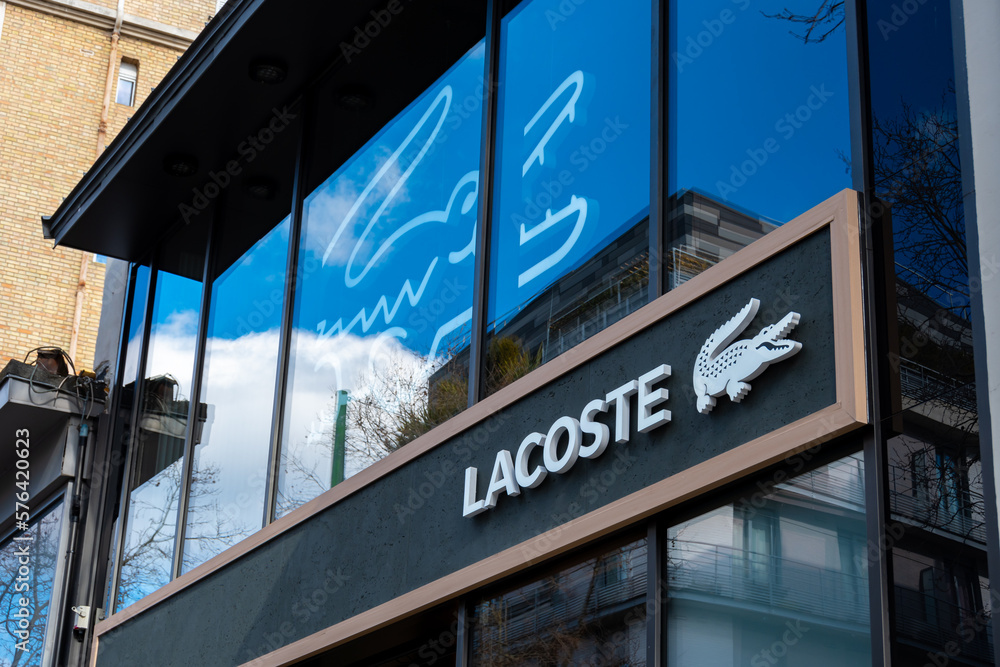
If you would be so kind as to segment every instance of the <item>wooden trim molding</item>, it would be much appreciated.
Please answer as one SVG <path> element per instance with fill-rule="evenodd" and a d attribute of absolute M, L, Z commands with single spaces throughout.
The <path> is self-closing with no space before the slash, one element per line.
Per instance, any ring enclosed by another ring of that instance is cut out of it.
<path fill-rule="evenodd" d="M 811 457 L 807 450 L 868 423 L 857 193 L 846 189 L 682 285 L 352 477 L 96 626 L 96 635 L 101 636 L 193 584 L 418 457 L 430 451 L 567 373 L 729 282 L 814 233 L 828 227 L 831 237 L 836 369 L 836 403 L 702 463 L 388 602 L 254 660 L 251 665 L 286 665 L 300 661 L 599 538 L 690 499 L 794 456 Z"/>
<path fill-rule="evenodd" d="M 107 8 L 81 0 L 5 0 L 10 4 L 102 29 L 113 30 L 116 22 L 116 13 L 113 9 Z M 129 14 L 125 14 L 121 31 L 122 36 L 141 40 L 155 44 L 185 51 L 197 36 L 197 32 L 172 26 Z"/>

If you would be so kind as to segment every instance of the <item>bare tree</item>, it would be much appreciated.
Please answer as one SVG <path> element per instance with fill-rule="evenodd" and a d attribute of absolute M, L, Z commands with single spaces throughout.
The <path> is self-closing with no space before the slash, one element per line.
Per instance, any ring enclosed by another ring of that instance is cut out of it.
<path fill-rule="evenodd" d="M 821 43 L 833 34 L 844 22 L 844 0 L 820 0 L 819 7 L 812 13 L 800 14 L 785 8 L 780 12 L 775 14 L 762 13 L 765 17 L 783 20 L 803 26 L 804 30 L 800 32 L 790 31 L 791 34 L 807 43 Z"/>

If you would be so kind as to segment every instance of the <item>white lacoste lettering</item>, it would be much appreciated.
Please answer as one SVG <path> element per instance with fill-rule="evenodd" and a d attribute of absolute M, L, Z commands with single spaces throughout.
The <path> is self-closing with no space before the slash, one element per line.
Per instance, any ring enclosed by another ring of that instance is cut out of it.
<path fill-rule="evenodd" d="M 716 398 L 728 393 L 732 402 L 740 402 L 752 388 L 747 382 L 757 377 L 766 370 L 769 365 L 786 359 L 798 353 L 803 346 L 800 342 L 784 339 L 800 320 L 800 313 L 789 312 L 778 323 L 764 327 L 754 338 L 731 342 L 744 331 L 756 315 L 760 305 L 759 299 L 752 298 L 748 304 L 735 316 L 719 328 L 706 340 L 697 357 L 693 375 L 693 382 L 697 398 L 697 410 L 703 414 L 708 414 L 716 404 Z"/>
<path fill-rule="evenodd" d="M 535 432 L 524 437 L 514 456 L 506 448 L 497 453 L 485 497 L 477 500 L 478 468 L 466 468 L 463 501 L 463 516 L 470 517 L 495 507 L 500 495 L 518 496 L 523 489 L 537 488 L 549 474 L 566 474 L 580 458 L 596 459 L 606 451 L 612 436 L 612 428 L 596 420 L 598 414 L 607 412 L 614 404 L 614 443 L 626 444 L 630 437 L 632 397 L 636 396 L 637 430 L 646 433 L 671 421 L 670 409 L 653 410 L 669 398 L 669 390 L 654 386 L 671 376 L 671 366 L 661 365 L 607 393 L 604 397 L 591 400 L 583 407 L 579 419 L 565 415 L 555 419 L 546 434 Z M 541 456 L 531 456 L 536 449 L 541 449 Z"/>

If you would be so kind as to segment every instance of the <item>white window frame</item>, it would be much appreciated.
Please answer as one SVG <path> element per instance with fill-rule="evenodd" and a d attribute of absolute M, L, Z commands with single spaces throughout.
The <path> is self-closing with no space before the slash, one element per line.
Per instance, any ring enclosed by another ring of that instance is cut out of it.
<path fill-rule="evenodd" d="M 137 85 L 138 68 L 137 64 L 122 61 L 120 65 L 115 99 L 116 103 L 131 107 L 135 105 Z M 121 101 L 123 82 L 131 83 L 131 90 L 127 104 Z"/>

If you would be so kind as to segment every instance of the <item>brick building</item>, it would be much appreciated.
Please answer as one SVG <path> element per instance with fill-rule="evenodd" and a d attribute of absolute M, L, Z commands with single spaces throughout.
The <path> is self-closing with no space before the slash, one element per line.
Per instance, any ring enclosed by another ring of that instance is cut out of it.
<path fill-rule="evenodd" d="M 55 248 L 41 236 L 39 218 L 53 211 L 103 149 L 109 144 L 218 8 L 215 0 L 95 0 L 91 2 L 59 0 L 0 0 L 0 295 L 0 365 L 12 358 L 21 360 L 30 349 L 43 345 L 57 346 L 69 352 L 78 367 L 93 367 L 105 269 L 100 257 L 68 248 Z"/>

